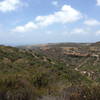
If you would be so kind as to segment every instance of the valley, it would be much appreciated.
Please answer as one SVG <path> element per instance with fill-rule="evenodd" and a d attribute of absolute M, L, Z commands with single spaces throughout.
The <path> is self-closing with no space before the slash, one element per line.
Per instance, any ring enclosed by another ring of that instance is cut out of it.
<path fill-rule="evenodd" d="M 14 48 L 16 47 L 5 46 L 1 45 L 0 48 L 0 100 L 95 100 L 93 99 L 98 100 L 100 99 L 100 42 L 96 42 L 98 43 L 69 43 L 49 44 L 40 45 L 26 46 L 21 46 Z"/>

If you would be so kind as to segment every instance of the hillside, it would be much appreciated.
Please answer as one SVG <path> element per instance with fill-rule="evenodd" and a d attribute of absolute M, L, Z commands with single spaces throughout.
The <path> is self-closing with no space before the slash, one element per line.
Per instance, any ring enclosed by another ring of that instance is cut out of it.
<path fill-rule="evenodd" d="M 53 44 L 33 46 L 25 46 L 17 48 L 6 46 L 0 46 L 0 100 L 52 100 L 94 100 L 93 97 L 96 100 L 99 100 L 100 98 L 100 51 L 99 46 L 97 46 L 90 44 L 84 44 L 63 43 L 59 44 Z"/>
<path fill-rule="evenodd" d="M 65 66 L 73 70 L 75 70 L 87 76 L 93 80 L 96 80 L 94 81 L 99 82 L 100 75 L 99 71 L 100 72 L 100 46 L 99 42 L 91 44 L 83 43 L 78 44 L 76 43 L 68 43 L 54 44 L 42 45 L 26 47 L 21 47 L 24 48 L 28 48 L 26 49 L 37 51 L 49 57 L 50 58 L 59 62 L 61 62 L 65 64 Z"/>

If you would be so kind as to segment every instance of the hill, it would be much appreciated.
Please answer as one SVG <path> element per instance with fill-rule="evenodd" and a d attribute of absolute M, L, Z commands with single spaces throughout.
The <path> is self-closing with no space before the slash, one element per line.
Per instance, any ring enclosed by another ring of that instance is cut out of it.
<path fill-rule="evenodd" d="M 95 46 L 91 44 L 84 44 L 66 43 L 62 43 L 60 44 L 51 44 L 32 46 L 25 46 L 17 48 L 6 46 L 0 46 L 0 100 L 52 100 L 95 100 L 93 99 L 98 100 L 100 99 L 100 66 L 100 52 L 99 47 Z"/>
<path fill-rule="evenodd" d="M 66 67 L 68 67 L 73 70 L 75 70 L 81 73 L 82 74 L 86 75 L 93 80 L 95 80 L 97 83 L 100 79 L 99 80 L 100 74 L 100 66 L 99 68 L 100 64 L 100 49 L 99 45 L 100 46 L 99 42 L 90 44 L 86 43 L 69 43 L 53 44 L 41 45 L 35 46 L 31 46 L 27 48 L 27 45 L 26 47 L 22 47 L 22 48 L 26 48 L 30 50 L 32 50 L 40 52 L 40 53 L 45 55 L 52 59 L 57 61 L 60 62 L 64 63 Z"/>

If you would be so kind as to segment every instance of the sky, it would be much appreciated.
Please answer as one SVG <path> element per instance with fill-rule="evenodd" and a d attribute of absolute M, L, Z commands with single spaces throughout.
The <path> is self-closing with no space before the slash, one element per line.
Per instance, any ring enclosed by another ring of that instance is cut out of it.
<path fill-rule="evenodd" d="M 95 42 L 100 41 L 100 0 L 0 0 L 0 44 L 3 45 L 9 45 L 13 46 L 24 45 L 30 45 L 37 44 L 50 43 L 69 42 Z"/>

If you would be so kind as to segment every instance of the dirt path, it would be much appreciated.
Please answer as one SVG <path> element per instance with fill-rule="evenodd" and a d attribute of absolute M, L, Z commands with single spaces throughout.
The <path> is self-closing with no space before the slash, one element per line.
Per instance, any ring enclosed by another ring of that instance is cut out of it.
<path fill-rule="evenodd" d="M 79 68 L 83 65 L 88 61 L 90 57 L 89 57 L 86 59 L 78 65 L 75 69 L 77 71 L 79 71 Z"/>
<path fill-rule="evenodd" d="M 96 65 L 99 60 L 99 56 L 97 54 L 96 59 L 93 64 L 94 65 Z"/>

